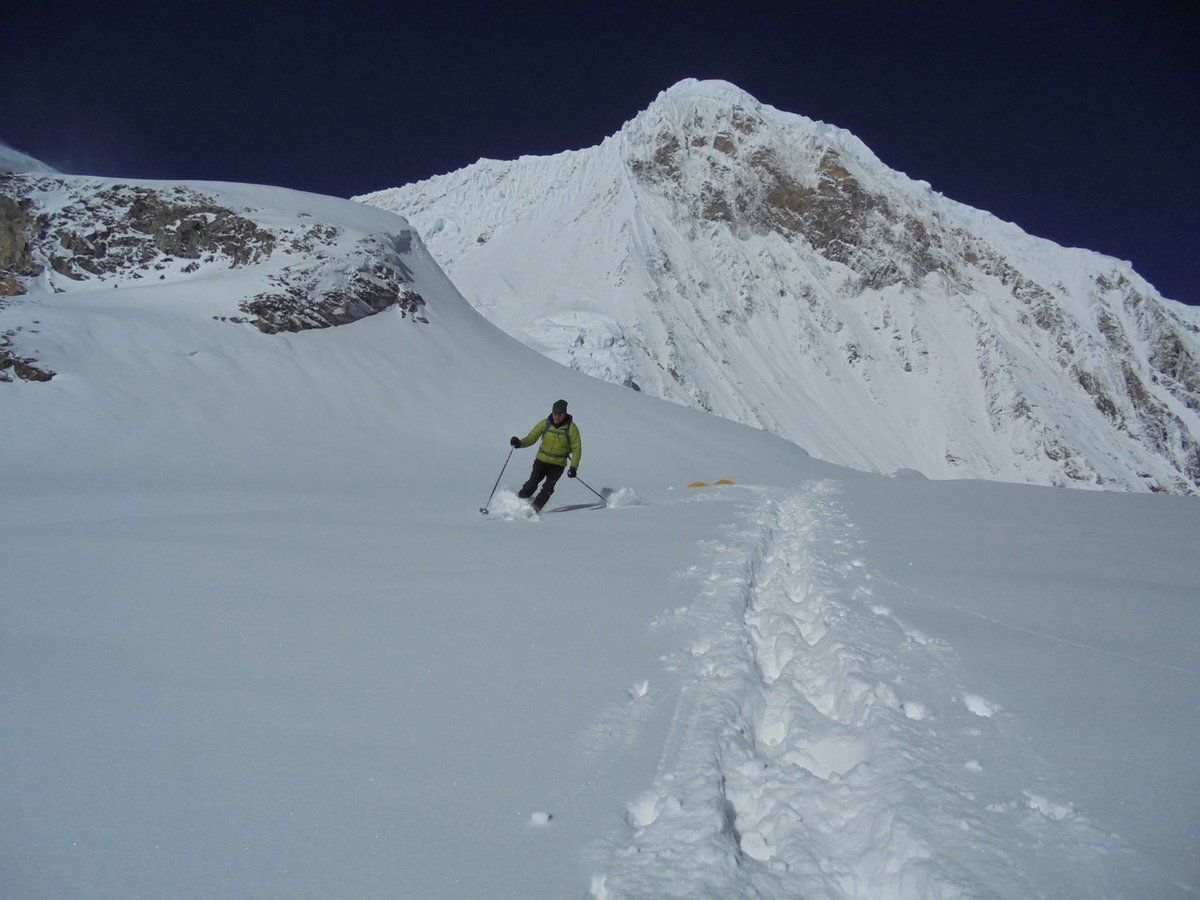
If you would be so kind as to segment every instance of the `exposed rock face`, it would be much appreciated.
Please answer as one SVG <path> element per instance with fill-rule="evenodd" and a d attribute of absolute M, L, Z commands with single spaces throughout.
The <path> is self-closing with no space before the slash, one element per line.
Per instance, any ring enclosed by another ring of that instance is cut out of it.
<path fill-rule="evenodd" d="M 50 253 L 50 266 L 55 272 L 75 280 L 126 272 L 147 271 L 164 258 L 216 262 L 219 258 L 235 268 L 269 257 L 276 243 L 273 235 L 260 229 L 255 223 L 180 187 L 169 193 L 117 184 L 65 207 L 47 223 L 48 236 L 59 245 Z"/>
<path fill-rule="evenodd" d="M 886 195 L 869 191 L 850 171 L 834 147 L 814 147 L 805 167 L 799 168 L 770 143 L 754 140 L 765 121 L 757 112 L 737 105 L 714 116 L 697 114 L 682 127 L 683 134 L 662 130 L 655 144 L 634 149 L 629 168 L 651 188 L 689 204 L 694 218 L 805 242 L 826 259 L 843 264 L 858 273 L 860 288 L 880 289 L 897 284 L 914 286 L 939 266 L 928 227 L 921 221 L 896 209 Z M 709 145 L 719 153 L 704 154 L 704 163 L 698 166 L 693 162 Z"/>
<path fill-rule="evenodd" d="M 222 321 L 253 325 L 265 333 L 329 327 L 349 323 L 395 306 L 415 322 L 426 324 L 425 300 L 409 286 L 412 280 L 402 260 L 411 239 L 409 234 L 350 237 L 336 226 L 316 221 L 266 225 L 256 220 L 257 210 L 233 208 L 192 187 L 126 184 L 56 175 L 0 174 L 0 301 L 25 294 L 34 282 L 53 292 L 127 286 L 145 281 L 187 280 L 212 269 L 261 268 L 263 290 L 231 301 L 229 314 L 215 316 Z M 13 373 L 3 379 L 48 379 L 54 373 L 37 367 L 34 359 L 16 354 L 13 344 L 17 332 L 9 332 L 0 348 L 0 371 Z"/>
<path fill-rule="evenodd" d="M 12 348 L 13 340 L 16 330 L 0 333 L 0 382 L 12 382 L 14 378 L 26 381 L 48 381 L 54 376 L 54 372 L 37 364 L 34 359 L 17 355 Z"/>
<path fill-rule="evenodd" d="M 20 201 L 6 193 L 0 192 L 0 298 L 24 293 L 21 278 L 39 274 L 42 268 L 33 258 L 31 239 L 34 226 L 29 214 L 30 202 Z M 0 176 L 0 190 L 4 190 L 5 176 Z"/>
<path fill-rule="evenodd" d="M 0 175 L 0 277 L 19 278 L 40 274 L 45 267 L 75 282 L 111 276 L 145 277 L 147 273 L 166 269 L 165 262 L 181 259 L 240 266 L 260 261 L 272 253 L 276 238 L 253 222 L 184 187 L 163 190 L 119 184 L 108 185 L 67 177 L 49 178 L 24 175 Z M 63 192 L 69 201 L 53 210 L 42 209 L 38 196 Z"/>
<path fill-rule="evenodd" d="M 888 168 L 851 133 L 761 104 L 730 84 L 687 82 L 673 87 L 601 146 L 551 157 L 480 163 L 463 170 L 360 199 L 405 215 L 465 296 L 494 323 L 567 366 L 780 434 L 826 460 L 883 472 L 910 468 L 938 478 L 979 477 L 1055 485 L 1188 493 L 1200 491 L 1200 313 L 1165 299 L 1120 260 L 1052 244 L 947 198 Z"/>
<path fill-rule="evenodd" d="M 322 290 L 321 284 L 326 272 L 321 264 L 291 266 L 269 278 L 275 290 L 260 294 L 239 304 L 246 317 L 232 317 L 231 322 L 248 321 L 266 333 L 289 332 L 346 324 L 395 306 L 403 316 L 421 324 L 429 324 L 422 312 L 426 302 L 421 295 L 404 286 L 411 278 L 398 259 L 408 251 L 406 235 L 387 248 L 379 245 L 365 247 L 366 256 L 374 261 L 368 270 L 355 270 L 346 277 L 343 285 Z"/>

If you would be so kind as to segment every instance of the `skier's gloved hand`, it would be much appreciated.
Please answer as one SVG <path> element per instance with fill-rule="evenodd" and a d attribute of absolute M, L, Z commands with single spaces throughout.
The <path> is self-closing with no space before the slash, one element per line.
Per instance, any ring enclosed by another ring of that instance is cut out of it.
<path fill-rule="evenodd" d="M 515 448 L 519 447 L 521 442 L 519 438 L 515 436 L 510 438 L 510 445 Z"/>
<path fill-rule="evenodd" d="M 567 474 L 569 478 L 575 478 L 577 475 L 577 470 L 575 466 L 571 466 L 568 470 Z"/>

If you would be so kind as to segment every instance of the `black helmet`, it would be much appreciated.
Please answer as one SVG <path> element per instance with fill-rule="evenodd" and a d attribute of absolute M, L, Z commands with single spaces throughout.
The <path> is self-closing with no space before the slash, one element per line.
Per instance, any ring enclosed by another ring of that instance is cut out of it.
<path fill-rule="evenodd" d="M 552 405 L 552 413 L 560 412 L 566 414 L 568 406 L 566 399 L 559 399 Z"/>

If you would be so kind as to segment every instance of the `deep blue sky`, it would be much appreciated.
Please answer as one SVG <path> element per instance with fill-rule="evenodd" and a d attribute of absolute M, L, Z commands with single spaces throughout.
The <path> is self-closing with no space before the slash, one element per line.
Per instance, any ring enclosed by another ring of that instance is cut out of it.
<path fill-rule="evenodd" d="M 616 2 L 579 4 L 518 3 L 477 6 L 447 2 L 289 4 L 211 0 L 183 5 L 162 1 L 103 4 L 10 3 L 0 16 L 0 139 L 65 171 L 129 177 L 247 181 L 349 196 L 454 170 L 483 157 L 503 159 L 593 146 L 649 104 L 659 92 L 684 77 L 728 79 L 770 105 L 848 128 L 885 162 L 957 200 L 990 211 L 1038 236 L 1127 259 L 1169 298 L 1200 304 L 1200 14 L 1196 0 L 943 2 Z"/>

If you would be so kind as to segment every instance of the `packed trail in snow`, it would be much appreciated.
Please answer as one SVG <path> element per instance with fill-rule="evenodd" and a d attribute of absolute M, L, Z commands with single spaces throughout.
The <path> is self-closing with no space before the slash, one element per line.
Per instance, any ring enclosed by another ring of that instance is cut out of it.
<path fill-rule="evenodd" d="M 1134 857 L 1122 840 L 1098 827 L 1058 792 L 1052 769 L 1031 750 L 1021 722 L 964 682 L 954 648 L 905 622 L 888 607 L 888 587 L 873 575 L 854 525 L 846 519 L 835 482 L 815 482 L 798 491 L 767 491 L 726 537 L 704 548 L 713 565 L 695 567 L 696 599 L 656 623 L 680 632 L 686 646 L 669 663 L 683 678 L 653 782 L 626 806 L 625 826 L 595 848 L 591 895 L 598 900 L 658 897 L 860 898 L 879 897 L 933 900 L 966 897 L 1033 897 L 1048 883 L 1071 884 L 1079 897 L 1128 897 L 1119 876 Z"/>

